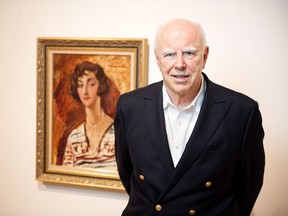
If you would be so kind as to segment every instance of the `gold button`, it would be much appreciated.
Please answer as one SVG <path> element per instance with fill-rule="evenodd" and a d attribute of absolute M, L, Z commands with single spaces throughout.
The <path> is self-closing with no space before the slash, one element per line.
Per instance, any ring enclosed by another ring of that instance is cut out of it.
<path fill-rule="evenodd" d="M 145 177 L 143 175 L 139 175 L 140 180 L 145 180 Z"/>
<path fill-rule="evenodd" d="M 212 183 L 208 181 L 208 182 L 205 183 L 205 187 L 209 187 L 213 184 Z"/>
<path fill-rule="evenodd" d="M 162 207 L 162 206 L 158 204 L 158 205 L 155 206 L 155 210 L 157 211 L 161 211 Z"/>
<path fill-rule="evenodd" d="M 196 211 L 194 210 L 190 210 L 189 213 L 189 215 L 195 215 L 196 213 Z"/>

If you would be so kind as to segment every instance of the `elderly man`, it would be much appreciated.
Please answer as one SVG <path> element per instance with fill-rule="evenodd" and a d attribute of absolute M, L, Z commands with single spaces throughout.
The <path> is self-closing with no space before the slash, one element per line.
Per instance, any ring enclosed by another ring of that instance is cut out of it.
<path fill-rule="evenodd" d="M 242 94 L 228 89 L 212 82 L 203 71 L 208 57 L 209 49 L 206 43 L 204 31 L 199 24 L 183 19 L 175 19 L 160 27 L 156 35 L 155 52 L 156 60 L 164 80 L 120 96 L 117 106 L 117 112 L 114 124 L 115 128 L 116 159 L 121 180 L 129 196 L 129 203 L 121 215 L 126 216 L 179 216 L 190 215 L 213 216 L 249 216 L 262 186 L 265 160 L 263 144 L 264 130 L 263 132 L 261 115 L 256 101 Z"/>

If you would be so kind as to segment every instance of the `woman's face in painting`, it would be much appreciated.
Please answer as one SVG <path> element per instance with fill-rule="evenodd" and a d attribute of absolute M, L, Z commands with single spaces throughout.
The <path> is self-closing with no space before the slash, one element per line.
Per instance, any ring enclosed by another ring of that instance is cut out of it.
<path fill-rule="evenodd" d="M 98 97 L 99 97 L 97 93 L 98 92 L 99 82 L 93 72 L 85 71 L 84 75 L 78 78 L 77 83 L 77 90 L 79 97 L 81 101 L 84 105 L 86 107 L 92 107 L 96 102 Z"/>

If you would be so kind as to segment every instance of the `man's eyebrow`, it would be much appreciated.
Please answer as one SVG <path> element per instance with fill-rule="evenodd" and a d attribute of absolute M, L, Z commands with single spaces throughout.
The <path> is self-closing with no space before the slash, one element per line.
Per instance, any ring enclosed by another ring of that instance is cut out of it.
<path fill-rule="evenodd" d="M 167 48 L 162 50 L 162 54 L 173 53 L 175 52 L 173 49 Z"/>
<path fill-rule="evenodd" d="M 187 47 L 182 50 L 186 52 L 189 51 L 195 52 L 198 50 L 194 47 Z"/>
<path fill-rule="evenodd" d="M 188 52 L 186 51 L 191 52 L 197 52 L 197 48 L 193 47 L 187 47 L 183 49 L 183 52 Z M 168 53 L 175 53 L 175 51 L 174 50 L 170 48 L 167 48 L 162 50 L 162 54 L 164 55 Z"/>

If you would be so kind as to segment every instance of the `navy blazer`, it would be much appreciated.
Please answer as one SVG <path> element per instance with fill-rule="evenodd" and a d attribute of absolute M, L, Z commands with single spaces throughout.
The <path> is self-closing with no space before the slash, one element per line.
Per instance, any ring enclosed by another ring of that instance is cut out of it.
<path fill-rule="evenodd" d="M 121 95 L 118 101 L 116 115 L 114 123 L 115 131 L 116 159 L 120 178 L 129 196 L 129 201 L 122 215 L 127 216 L 179 216 L 190 215 L 213 216 L 249 216 L 251 211 L 262 186 L 265 160 L 263 144 L 264 132 L 262 126 L 262 120 L 257 102 L 244 95 L 213 83 L 203 72 L 207 87 L 200 113 L 197 122 L 178 165 L 174 168 L 166 133 L 163 109 L 162 90 L 163 81 L 161 81 L 125 94 Z"/>

